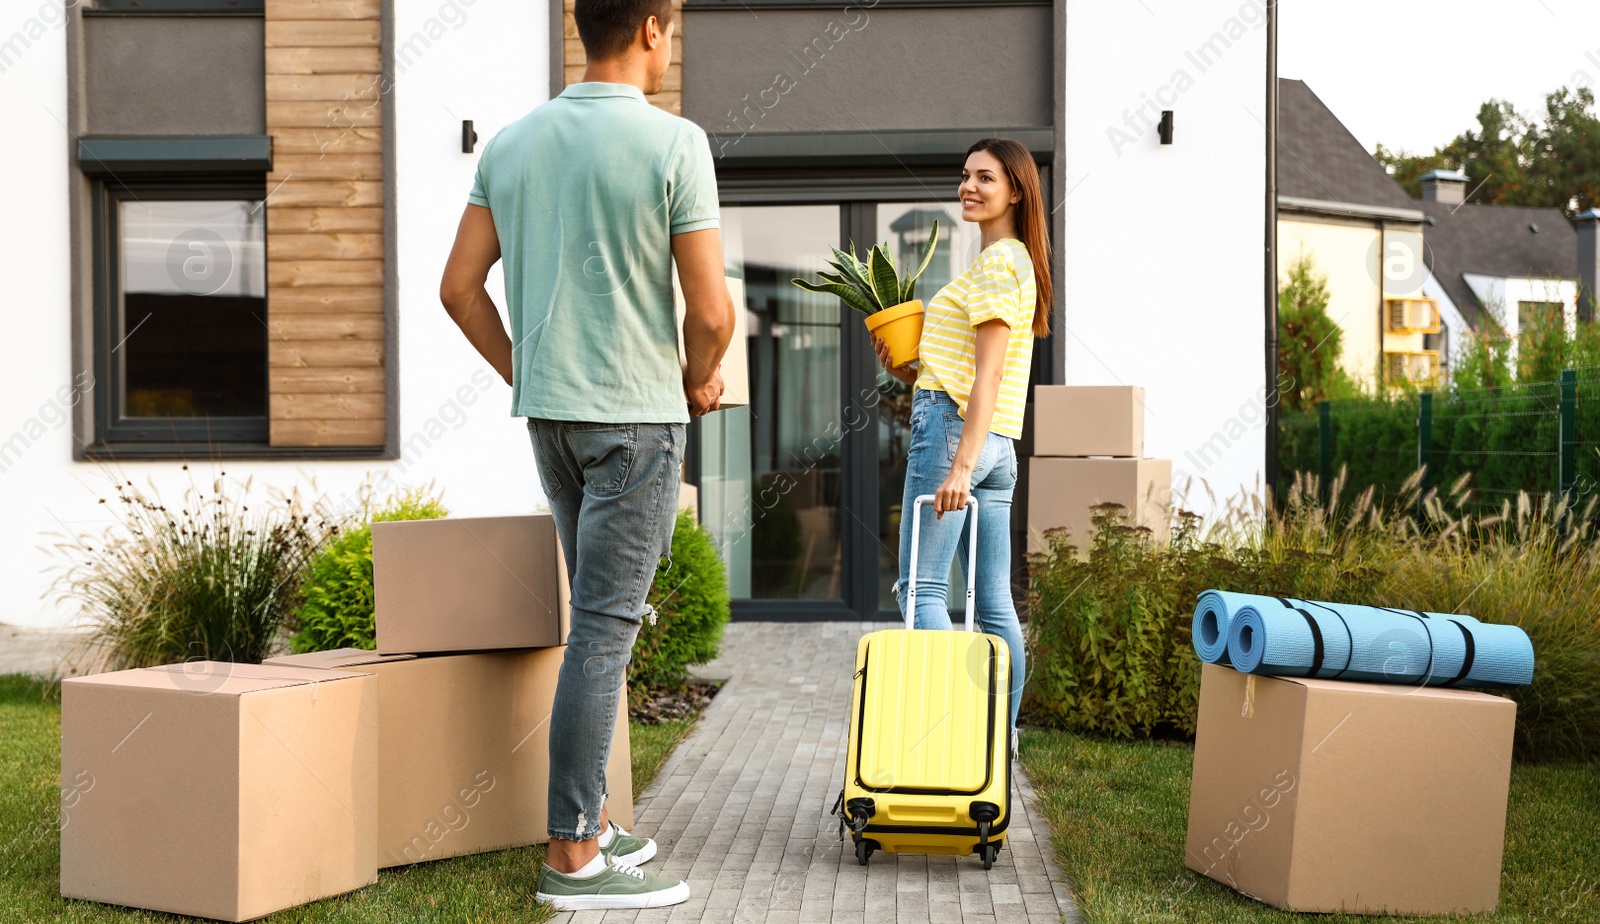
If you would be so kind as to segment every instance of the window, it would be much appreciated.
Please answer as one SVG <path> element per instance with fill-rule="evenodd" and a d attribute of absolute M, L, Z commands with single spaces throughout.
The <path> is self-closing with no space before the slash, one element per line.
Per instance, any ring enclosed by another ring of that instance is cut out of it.
<path fill-rule="evenodd" d="M 201 443 L 266 443 L 268 434 L 266 289 L 264 183 L 260 180 L 130 184 L 109 180 L 102 183 L 96 313 L 97 443 L 105 446 Z"/>
<path fill-rule="evenodd" d="M 1518 302 L 1518 325 L 1521 330 L 1541 325 L 1548 327 L 1560 325 L 1564 318 L 1564 303 L 1555 301 L 1533 301 L 1523 300 Z"/>

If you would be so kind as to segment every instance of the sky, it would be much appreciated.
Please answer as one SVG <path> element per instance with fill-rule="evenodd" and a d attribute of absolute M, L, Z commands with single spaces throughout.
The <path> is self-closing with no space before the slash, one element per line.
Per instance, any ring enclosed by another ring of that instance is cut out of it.
<path fill-rule="evenodd" d="M 1369 151 L 1378 143 L 1416 153 L 1430 152 L 1473 126 L 1480 103 L 1492 97 L 1508 99 L 1525 115 L 1542 114 L 1544 95 L 1558 87 L 1586 84 L 1600 94 L 1600 0 L 1469 0 L 1453 3 L 1423 0 L 1279 0 L 1279 76 L 1304 80 Z"/>

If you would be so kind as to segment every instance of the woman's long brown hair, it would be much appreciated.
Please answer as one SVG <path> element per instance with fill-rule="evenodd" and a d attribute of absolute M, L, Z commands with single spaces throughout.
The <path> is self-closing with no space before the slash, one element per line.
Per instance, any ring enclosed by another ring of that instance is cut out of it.
<path fill-rule="evenodd" d="M 1047 337 L 1050 332 L 1050 316 L 1053 303 L 1053 287 L 1051 271 L 1051 245 L 1038 170 L 1031 153 L 1019 141 L 1003 138 L 985 138 L 973 144 L 967 152 L 968 156 L 977 151 L 985 151 L 993 155 L 1002 163 L 1012 187 L 1021 192 L 1021 200 L 1015 204 L 1015 221 L 1019 238 L 1026 248 L 1032 261 L 1036 286 L 1036 304 L 1032 329 L 1036 337 Z"/>

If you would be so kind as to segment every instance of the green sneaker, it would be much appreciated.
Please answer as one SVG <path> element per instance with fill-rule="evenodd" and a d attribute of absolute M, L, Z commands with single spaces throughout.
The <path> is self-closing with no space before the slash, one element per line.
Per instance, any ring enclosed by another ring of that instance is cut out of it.
<path fill-rule="evenodd" d="M 612 822 L 613 839 L 609 846 L 601 848 L 601 852 L 611 860 L 625 864 L 637 866 L 653 858 L 657 852 L 657 846 L 651 838 L 632 835 Z"/>
<path fill-rule="evenodd" d="M 612 859 L 602 872 L 587 878 L 573 878 L 544 866 L 536 895 L 538 900 L 548 902 L 558 911 L 655 908 L 685 902 L 690 896 L 690 889 L 686 883 L 654 876 L 635 867 Z"/>

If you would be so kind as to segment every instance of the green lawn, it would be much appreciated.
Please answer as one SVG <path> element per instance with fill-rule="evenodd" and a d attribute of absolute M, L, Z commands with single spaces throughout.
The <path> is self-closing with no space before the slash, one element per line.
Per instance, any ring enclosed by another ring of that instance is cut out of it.
<path fill-rule="evenodd" d="M 1186 869 L 1183 864 L 1192 751 L 1186 747 L 1152 742 L 1123 742 L 1053 731 L 1023 732 L 1022 757 L 1052 827 L 1055 852 L 1088 922 L 1148 922 L 1248 924 L 1295 921 L 1331 924 L 1360 921 L 1469 921 L 1497 924 L 1600 921 L 1600 768 L 1589 764 L 1515 765 L 1511 781 L 1499 911 L 1488 916 L 1416 918 L 1294 914 L 1266 906 Z"/>
<path fill-rule="evenodd" d="M 0 675 L 0 922 L 20 924 L 38 922 L 173 922 L 199 919 L 63 899 L 59 896 L 59 836 L 56 824 L 59 801 L 59 700 L 53 688 L 19 675 Z M 552 910 L 534 901 L 535 873 L 545 854 L 541 845 L 381 871 L 377 883 L 359 891 L 274 914 L 261 920 L 275 924 L 302 922 L 321 924 L 407 924 L 418 922 L 503 924 L 549 920 Z M 692 718 L 654 726 L 632 725 L 630 735 L 635 797 L 647 786 L 673 749 L 692 728 Z"/>
<path fill-rule="evenodd" d="M 631 724 L 630 729 L 630 742 L 633 783 L 633 795 L 636 802 L 657 774 L 672 752 L 694 727 L 695 719 L 684 718 L 651 725 Z"/>

